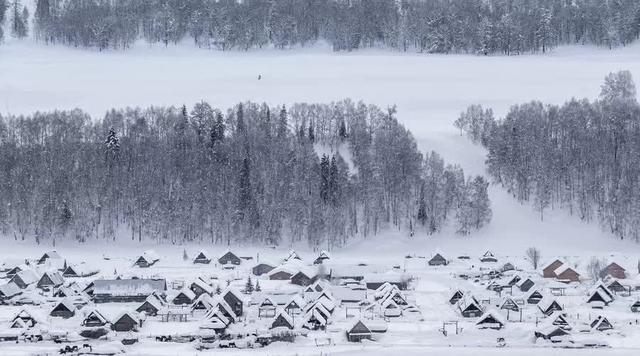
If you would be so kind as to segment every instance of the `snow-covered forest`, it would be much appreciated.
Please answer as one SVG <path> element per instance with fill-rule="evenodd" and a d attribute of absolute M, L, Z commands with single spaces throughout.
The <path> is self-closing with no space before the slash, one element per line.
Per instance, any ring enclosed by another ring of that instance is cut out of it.
<path fill-rule="evenodd" d="M 208 241 L 219 243 L 252 243 L 278 245 L 284 238 L 307 242 L 311 247 L 341 246 L 352 236 L 368 236 L 390 227 L 436 233 L 450 222 L 459 234 L 468 234 L 486 224 L 491 218 L 486 181 L 481 177 L 465 177 L 461 167 L 448 165 L 434 152 L 423 155 L 418 151 L 414 138 L 394 117 L 394 107 L 384 111 L 376 107 L 344 101 L 329 105 L 296 104 L 290 108 L 244 103 L 223 112 L 202 101 L 191 108 L 158 107 L 109 111 L 102 120 L 92 119 L 80 110 L 39 113 L 29 116 L 4 116 L 0 121 L 0 222 L 4 234 L 18 239 L 35 238 L 38 242 L 43 239 L 70 238 L 82 241 L 93 239 L 115 239 L 119 233 L 137 240 L 156 239 L 169 242 Z"/>
<path fill-rule="evenodd" d="M 456 126 L 465 131 L 471 139 L 484 145 L 488 151 L 487 161 L 489 175 L 521 201 L 532 201 L 542 219 L 547 209 L 557 207 L 567 209 L 573 214 L 586 221 L 596 220 L 613 234 L 622 239 L 640 240 L 640 134 L 638 118 L 640 114 L 640 105 L 637 101 L 636 90 L 630 71 L 610 73 L 605 79 L 598 99 L 594 101 L 573 98 L 562 105 L 547 105 L 537 101 L 513 106 L 503 120 L 495 121 L 491 111 L 478 106 L 469 107 L 456 122 Z"/>
<path fill-rule="evenodd" d="M 211 0 L 161 0 L 143 1 L 121 0 L 37 0 L 33 16 L 34 37 L 45 43 L 61 43 L 76 47 L 113 48 L 128 48 L 140 37 L 151 43 L 173 44 L 188 38 L 201 47 L 224 50 L 272 47 L 281 49 L 308 45 L 321 40 L 329 43 L 337 51 L 372 47 L 406 51 L 445 53 L 516 54 L 530 52 L 544 52 L 559 44 L 592 44 L 611 47 L 627 44 L 638 38 L 640 30 L 640 3 L 634 0 L 603 1 L 597 0 L 577 0 L 567 1 L 545 0 L 532 1 L 478 0 L 459 1 L 449 0 L 280 0 L 225 1 Z M 19 0 L 0 0 L 0 20 L 3 9 L 10 8 L 13 36 L 24 37 L 30 13 L 23 10 Z"/>

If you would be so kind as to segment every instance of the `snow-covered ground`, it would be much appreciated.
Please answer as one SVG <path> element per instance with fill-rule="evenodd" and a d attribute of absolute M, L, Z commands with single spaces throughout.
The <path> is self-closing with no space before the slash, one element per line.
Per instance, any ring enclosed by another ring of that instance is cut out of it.
<path fill-rule="evenodd" d="M 437 150 L 449 162 L 461 164 L 467 173 L 484 173 L 484 151 L 459 135 L 452 125 L 459 113 L 471 104 L 478 103 L 493 108 L 498 116 L 504 115 L 510 105 L 534 99 L 550 103 L 560 103 L 571 97 L 596 97 L 604 76 L 610 72 L 627 68 L 640 80 L 640 45 L 612 50 L 570 47 L 557 49 L 552 54 L 511 57 L 444 56 L 367 51 L 351 53 L 334 53 L 325 48 L 285 51 L 230 52 L 226 53 L 195 49 L 188 45 L 165 48 L 139 44 L 133 50 L 101 53 L 58 46 L 51 47 L 8 39 L 0 48 L 0 113 L 26 114 L 39 110 L 80 108 L 97 117 L 112 107 L 191 104 L 204 99 L 223 109 L 241 101 L 264 101 L 272 105 L 300 102 L 327 102 L 348 97 L 384 107 L 397 104 L 399 118 L 414 134 L 422 150 Z M 546 216 L 543 222 L 530 206 L 521 206 L 498 186 L 490 189 L 494 219 L 488 227 L 469 237 L 461 238 L 448 231 L 429 237 L 418 234 L 411 238 L 402 232 L 390 231 L 355 243 L 332 254 L 337 261 L 350 262 L 360 261 L 402 265 L 406 254 L 430 255 L 437 248 L 452 256 L 465 253 L 477 256 L 488 248 L 501 255 L 522 256 L 526 247 L 537 245 L 546 259 L 559 254 L 584 266 L 592 255 L 624 262 L 631 270 L 640 255 L 640 244 L 617 240 L 594 224 L 585 224 L 559 210 Z M 214 351 L 229 354 L 266 355 L 385 355 L 401 352 L 408 356 L 427 354 L 438 355 L 502 355 L 515 353 L 519 355 L 636 355 L 638 344 L 621 342 L 606 350 L 566 350 L 525 347 L 499 349 L 471 346 L 452 349 L 445 343 L 428 342 L 417 345 L 412 339 L 396 343 L 391 336 L 386 342 L 363 346 L 337 346 L 326 349 L 301 345 L 271 345 L 268 349 Z M 154 246 L 150 241 L 141 245 L 124 238 L 116 243 L 99 243 L 91 248 L 58 241 L 57 249 L 72 261 L 99 261 L 105 255 L 120 259 L 132 257 L 146 248 L 153 247 L 163 258 L 163 274 L 179 273 L 183 246 Z M 444 274 L 424 273 L 416 289 L 416 301 L 425 314 L 437 311 L 451 286 Z M 0 259 L 35 257 L 50 247 L 4 239 Z M 175 354 L 193 354 L 192 346 L 148 342 L 130 349 L 134 355 Z M 0 354 L 7 355 L 41 352 L 40 346 L 20 346 L 2 343 Z M 241 253 L 253 256 L 257 253 L 283 255 L 288 247 L 266 253 L 252 247 L 238 247 Z M 226 247 L 205 246 L 215 255 Z M 203 246 L 185 246 L 190 255 Z M 425 328 L 425 334 L 435 338 L 436 331 Z M 100 267 L 106 271 L 115 267 L 108 264 Z M 443 314 L 434 314 L 439 321 Z"/>

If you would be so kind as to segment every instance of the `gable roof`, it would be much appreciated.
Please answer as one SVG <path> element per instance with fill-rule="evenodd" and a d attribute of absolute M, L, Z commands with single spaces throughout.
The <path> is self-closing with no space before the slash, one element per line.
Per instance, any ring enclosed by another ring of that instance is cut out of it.
<path fill-rule="evenodd" d="M 590 325 L 592 329 L 595 329 L 601 331 L 613 329 L 613 324 L 605 317 L 601 315 L 600 314 Z"/>
<path fill-rule="evenodd" d="M 194 284 L 205 291 L 205 293 L 213 294 L 214 290 L 214 289 L 203 280 L 200 278 L 196 278 L 190 282 L 188 285 L 189 289 Z"/>
<path fill-rule="evenodd" d="M 142 258 L 146 261 L 150 263 L 152 263 L 157 261 L 160 259 L 156 252 L 153 250 L 145 250 L 142 255 L 141 254 L 137 260 L 141 257 Z"/>
<path fill-rule="evenodd" d="M 276 312 L 274 317 L 272 320 L 272 326 L 278 319 L 282 319 L 286 322 L 291 326 L 293 327 L 294 326 L 294 322 L 292 317 L 286 312 L 282 309 L 277 307 Z"/>
<path fill-rule="evenodd" d="M 108 323 L 109 321 L 98 309 L 94 308 L 85 312 L 85 317 L 83 321 L 83 324 L 92 316 L 96 318 L 104 324 Z"/>
<path fill-rule="evenodd" d="M 76 308 L 71 299 L 67 298 L 65 298 L 57 304 L 53 309 L 54 310 L 61 308 L 61 307 L 67 309 L 68 311 L 75 312 Z"/>
<path fill-rule="evenodd" d="M 351 326 L 347 328 L 349 334 L 371 334 L 371 329 L 360 319 L 356 319 L 351 325 Z M 356 331 L 358 332 L 353 332 Z"/>
<path fill-rule="evenodd" d="M 137 313 L 128 311 L 123 311 L 115 318 L 113 324 L 115 324 L 127 319 L 129 319 L 133 322 L 137 324 L 139 323 L 139 317 Z"/>
<path fill-rule="evenodd" d="M 76 275 L 79 277 L 90 276 L 98 273 L 99 269 L 92 267 L 87 264 L 83 262 L 84 263 L 70 265 L 63 271 L 63 275 Z"/>
<path fill-rule="evenodd" d="M 35 270 L 29 269 L 25 269 L 18 272 L 13 278 L 12 276 L 12 280 L 15 278 L 19 278 L 22 282 L 28 285 L 35 283 L 39 281 L 39 277 Z"/>
<path fill-rule="evenodd" d="M 49 279 L 53 284 L 53 285 L 58 286 L 64 283 L 64 280 L 61 274 L 57 271 L 46 271 L 48 272 L 44 272 L 40 280 L 41 281 L 46 275 Z"/>
<path fill-rule="evenodd" d="M 476 325 L 498 324 L 500 328 L 501 327 L 505 325 L 506 325 L 505 319 L 503 318 L 501 314 L 496 311 L 492 309 L 488 309 L 488 310 L 484 312 L 482 316 L 480 317 L 476 323 Z"/>
<path fill-rule="evenodd" d="M 182 295 L 192 301 L 196 299 L 196 296 L 194 292 L 188 288 L 184 288 L 180 290 L 173 299 L 175 300 L 178 296 Z"/>
<path fill-rule="evenodd" d="M 14 283 L 6 283 L 8 284 L 0 285 L 0 294 L 6 298 L 10 298 L 21 293 L 21 291 L 19 287 Z"/>

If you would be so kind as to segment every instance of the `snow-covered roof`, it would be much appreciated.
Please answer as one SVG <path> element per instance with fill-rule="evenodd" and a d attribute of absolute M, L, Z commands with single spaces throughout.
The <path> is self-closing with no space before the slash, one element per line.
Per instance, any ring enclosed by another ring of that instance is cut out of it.
<path fill-rule="evenodd" d="M 196 285 L 205 291 L 205 293 L 207 293 L 212 294 L 214 291 L 214 289 L 208 284 L 203 280 L 200 278 L 194 278 L 188 285 L 189 287 L 194 284 Z"/>
<path fill-rule="evenodd" d="M 4 297 L 8 298 L 12 297 L 21 293 L 21 291 L 19 287 L 14 283 L 6 283 L 8 284 L 0 285 L 0 292 Z"/>
<path fill-rule="evenodd" d="M 478 320 L 476 324 L 477 325 L 487 324 L 491 320 L 493 320 L 503 326 L 507 324 L 503 316 L 497 311 L 491 308 L 492 309 L 487 309 L 483 314 Z"/>
<path fill-rule="evenodd" d="M 61 259 L 61 257 L 58 253 L 57 251 L 53 250 L 51 251 L 45 252 L 40 258 L 39 260 L 52 259 Z"/>
<path fill-rule="evenodd" d="M 362 290 L 354 290 L 348 287 L 333 286 L 331 288 L 331 292 L 334 298 L 335 298 L 341 302 L 348 301 L 346 302 L 355 301 L 360 301 L 366 299 L 366 291 Z"/>
<path fill-rule="evenodd" d="M 70 274 L 72 270 L 76 275 L 80 277 L 89 276 L 95 274 L 99 272 L 99 269 L 91 266 L 83 262 L 83 263 L 71 265 L 67 267 L 63 273 L 66 274 Z"/>
<path fill-rule="evenodd" d="M 143 252 L 143 254 L 139 257 L 143 257 L 147 262 L 152 262 L 157 261 L 160 259 L 157 253 L 153 250 L 147 250 Z"/>
<path fill-rule="evenodd" d="M 75 305 L 73 303 L 72 299 L 68 298 L 65 298 L 59 302 L 54 308 L 54 309 L 58 307 L 59 306 L 64 306 L 67 310 L 71 311 L 75 311 L 76 309 Z"/>
<path fill-rule="evenodd" d="M 109 322 L 107 318 L 96 308 L 95 307 L 93 308 L 83 308 L 83 312 L 85 316 L 85 320 L 92 316 L 104 323 L 108 323 Z"/>
<path fill-rule="evenodd" d="M 39 279 L 39 277 L 36 271 L 32 269 L 24 269 L 22 270 L 15 275 L 26 284 L 28 285 L 34 283 L 36 283 Z"/>
<path fill-rule="evenodd" d="M 56 286 L 60 285 L 64 283 L 64 279 L 61 274 L 57 271 L 46 271 L 48 272 L 44 272 L 42 278 L 46 275 L 51 281 Z"/>
<path fill-rule="evenodd" d="M 283 309 L 278 307 L 276 310 L 275 315 L 272 321 L 273 322 L 274 322 L 280 317 L 287 321 L 289 324 L 293 326 L 294 324 L 293 318 Z"/>
<path fill-rule="evenodd" d="M 196 297 L 195 293 L 191 290 L 188 288 L 183 288 L 177 293 L 175 298 L 181 295 L 183 295 L 188 298 L 188 299 L 193 301 Z"/>
<path fill-rule="evenodd" d="M 292 249 L 284 260 L 285 261 L 291 261 L 295 259 L 298 260 L 302 260 L 302 258 L 293 250 Z"/>
<path fill-rule="evenodd" d="M 127 316 L 138 323 L 140 319 L 139 314 L 139 313 L 131 311 L 122 311 L 113 319 L 114 321 L 113 322 L 114 324 L 119 322 L 122 319 Z"/>
<path fill-rule="evenodd" d="M 93 282 L 94 286 L 93 288 L 94 294 L 102 294 L 122 296 L 125 295 L 147 295 L 156 292 L 163 293 L 166 289 L 166 281 L 163 279 L 120 279 L 108 280 L 100 279 Z"/>

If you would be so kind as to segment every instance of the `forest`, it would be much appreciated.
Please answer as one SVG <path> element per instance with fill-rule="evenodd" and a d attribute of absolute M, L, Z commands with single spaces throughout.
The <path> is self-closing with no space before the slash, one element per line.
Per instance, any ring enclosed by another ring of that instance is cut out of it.
<path fill-rule="evenodd" d="M 124 238 L 170 242 L 201 241 L 223 244 L 236 243 L 274 245 L 305 240 L 312 248 L 342 246 L 349 238 L 372 236 L 384 229 L 395 229 L 422 236 L 439 232 L 448 227 L 463 235 L 469 234 L 491 221 L 491 213 L 486 180 L 481 177 L 466 177 L 460 167 L 446 164 L 437 153 L 420 154 L 413 136 L 396 119 L 394 106 L 386 110 L 347 100 L 330 104 L 295 104 L 289 108 L 246 102 L 224 111 L 202 101 L 192 106 L 112 109 L 101 119 L 91 118 L 80 110 L 39 113 L 28 116 L 0 116 L 0 222 L 0 232 L 17 240 L 34 239 L 39 243 L 43 240 L 72 239 L 82 242 L 91 240 Z"/>
<path fill-rule="evenodd" d="M 336 51 L 348 51 L 364 48 L 381 48 L 399 51 L 413 51 L 431 53 L 517 54 L 546 51 L 561 44 L 591 44 L 610 48 L 628 44 L 637 39 L 640 32 L 640 2 L 633 0 L 329 0 L 148 0 L 37 0 L 33 16 L 33 37 L 44 43 L 58 43 L 76 47 L 96 48 L 100 50 L 129 48 L 139 39 L 168 46 L 188 39 L 199 47 L 222 50 L 246 50 L 265 47 L 283 49 L 312 45 L 320 41 L 328 43 Z M 12 36 L 20 38 L 27 36 L 29 13 L 19 0 L 0 0 L 0 20 L 11 21 Z M 9 16 L 2 16 L 6 8 Z"/>
<path fill-rule="evenodd" d="M 640 241 L 640 105 L 637 101 L 635 85 L 629 71 L 620 71 L 606 76 L 599 98 L 594 101 L 573 98 L 562 105 L 546 105 L 537 101 L 513 106 L 503 120 L 495 120 L 492 111 L 476 105 L 470 107 L 456 120 L 456 125 L 474 141 L 482 144 L 488 150 L 487 159 L 488 171 L 493 180 L 507 189 L 518 200 L 531 202 L 543 220 L 546 211 L 555 208 L 567 209 L 570 213 L 585 221 L 598 221 L 605 229 L 621 239 Z"/>

